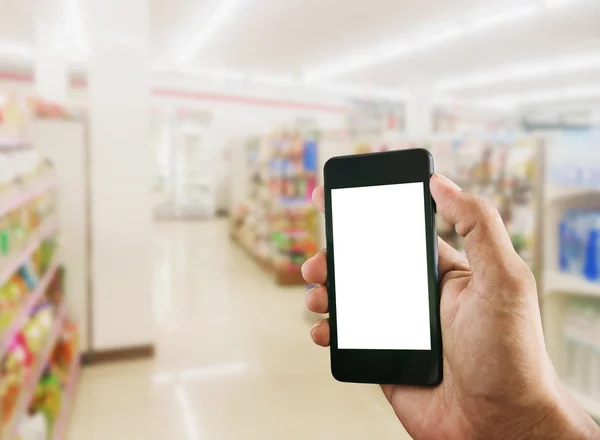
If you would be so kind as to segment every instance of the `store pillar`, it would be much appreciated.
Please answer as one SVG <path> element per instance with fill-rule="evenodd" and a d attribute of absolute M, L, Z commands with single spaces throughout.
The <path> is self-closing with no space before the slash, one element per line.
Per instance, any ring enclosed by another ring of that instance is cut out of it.
<path fill-rule="evenodd" d="M 38 7 L 35 8 L 34 27 L 35 50 L 34 65 L 35 91 L 37 95 L 45 99 L 64 104 L 67 100 L 69 83 L 68 63 L 65 51 L 65 35 L 64 26 L 66 6 L 64 1 L 59 0 L 55 2 L 38 2 Z"/>
<path fill-rule="evenodd" d="M 151 197 L 152 155 L 149 140 L 150 105 L 149 34 L 149 14 L 147 0 L 86 0 L 82 7 L 89 33 L 90 55 L 88 80 L 89 94 L 91 202 L 92 257 L 91 342 L 93 352 L 152 353 L 153 340 L 151 278 L 152 271 L 151 224 Z"/>

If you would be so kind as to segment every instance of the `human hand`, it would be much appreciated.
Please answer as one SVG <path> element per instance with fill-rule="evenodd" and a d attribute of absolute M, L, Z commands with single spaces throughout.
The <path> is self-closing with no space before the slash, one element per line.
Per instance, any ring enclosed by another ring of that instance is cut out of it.
<path fill-rule="evenodd" d="M 442 240 L 438 239 L 439 275 L 441 282 L 441 319 L 444 356 L 444 380 L 436 388 L 382 385 L 383 391 L 406 430 L 415 440 L 464 439 L 508 440 L 515 439 L 585 439 L 600 438 L 600 430 L 565 390 L 555 373 L 545 348 L 535 280 L 527 265 L 515 251 L 498 212 L 476 197 L 463 191 L 444 176 L 433 175 L 429 186 L 439 214 L 454 225 L 458 234 L 464 237 L 465 258 Z M 315 313 L 326 313 L 328 309 L 326 252 L 320 252 L 304 264 L 302 271 L 307 282 L 320 285 L 308 291 L 306 298 L 307 307 Z M 324 320 L 316 323 L 311 330 L 312 338 L 317 345 L 328 346 L 330 337 L 329 322 Z M 319 187 L 313 195 L 314 204 L 323 212 L 323 188 Z"/>

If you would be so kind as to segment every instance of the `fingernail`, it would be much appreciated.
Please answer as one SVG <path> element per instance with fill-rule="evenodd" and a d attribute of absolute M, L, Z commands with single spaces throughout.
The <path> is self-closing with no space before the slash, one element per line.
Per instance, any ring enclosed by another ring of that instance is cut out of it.
<path fill-rule="evenodd" d="M 306 270 L 306 266 L 308 262 L 313 258 L 311 257 L 304 262 L 301 267 L 301 273 L 304 279 L 305 278 L 306 278 L 305 272 Z"/>
<path fill-rule="evenodd" d="M 462 191 L 462 190 L 459 185 L 458 185 L 454 182 L 445 176 L 441 174 L 436 173 L 432 176 L 435 178 L 438 178 L 441 182 L 458 190 Z"/>
<path fill-rule="evenodd" d="M 320 320 L 320 321 L 315 322 L 311 328 L 310 332 L 312 333 L 314 329 L 315 329 L 323 325 L 324 321 Z"/>

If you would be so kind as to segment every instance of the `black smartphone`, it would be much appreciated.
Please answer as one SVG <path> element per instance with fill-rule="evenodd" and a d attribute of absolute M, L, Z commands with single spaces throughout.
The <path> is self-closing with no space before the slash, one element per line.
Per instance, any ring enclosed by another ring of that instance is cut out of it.
<path fill-rule="evenodd" d="M 442 379 L 442 344 L 440 322 L 440 299 L 437 270 L 437 238 L 435 226 L 435 204 L 430 193 L 429 181 L 434 169 L 433 158 L 424 148 L 370 154 L 335 157 L 328 160 L 324 168 L 328 285 L 331 334 L 331 366 L 333 377 L 344 382 L 420 385 L 437 385 Z"/>

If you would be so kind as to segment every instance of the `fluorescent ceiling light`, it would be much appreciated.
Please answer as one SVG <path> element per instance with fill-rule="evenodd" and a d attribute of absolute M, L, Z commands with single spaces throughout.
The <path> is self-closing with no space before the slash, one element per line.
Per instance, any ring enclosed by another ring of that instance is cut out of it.
<path fill-rule="evenodd" d="M 85 54 L 89 54 L 89 39 L 85 27 L 82 12 L 80 6 L 80 0 L 71 0 L 69 3 L 67 25 L 67 29 L 65 37 L 65 41 L 74 42 L 74 46 L 81 52 Z"/>
<path fill-rule="evenodd" d="M 484 71 L 472 74 L 462 75 L 458 77 L 442 80 L 436 83 L 435 88 L 440 91 L 450 91 L 461 90 L 496 84 L 550 76 L 560 74 L 584 71 L 589 70 L 600 69 L 600 53 L 590 53 L 592 54 L 574 56 L 556 60 L 556 59 L 506 67 L 499 67 Z"/>
<path fill-rule="evenodd" d="M 289 75 L 258 74 L 250 75 L 250 81 L 260 84 L 272 85 L 287 86 L 303 86 L 305 85 L 301 78 Z"/>
<path fill-rule="evenodd" d="M 567 72 L 582 71 L 584 70 L 600 68 L 600 53 L 597 53 L 584 56 L 573 57 L 565 60 L 557 64 L 556 69 L 561 72 Z"/>
<path fill-rule="evenodd" d="M 215 80 L 246 82 L 250 84 L 263 84 L 278 87 L 295 87 L 304 89 L 315 90 L 331 93 L 356 97 L 375 98 L 397 100 L 403 99 L 408 96 L 408 92 L 406 88 L 388 88 L 369 85 L 346 84 L 337 82 L 336 83 L 320 81 L 308 82 L 303 78 L 290 75 L 278 75 L 263 73 L 259 73 L 248 75 L 240 71 L 220 68 L 201 68 L 169 66 L 162 64 L 155 64 L 150 67 L 153 72 L 165 74 L 181 74 L 189 76 L 194 76 L 211 78 Z"/>
<path fill-rule="evenodd" d="M 221 0 L 221 3 L 215 12 L 201 28 L 199 32 L 193 37 L 181 52 L 177 60 L 182 63 L 187 63 L 197 52 L 200 48 L 212 35 L 218 27 L 222 25 L 231 13 L 234 8 L 241 0 Z"/>
<path fill-rule="evenodd" d="M 344 73 L 348 73 L 385 62 L 390 59 L 400 57 L 409 53 L 414 49 L 411 45 L 404 41 L 400 42 L 388 43 L 375 48 L 369 51 L 352 55 L 338 60 L 332 63 L 328 63 L 305 72 L 304 77 L 309 82 L 334 76 Z"/>
<path fill-rule="evenodd" d="M 220 81 L 226 80 L 237 81 L 243 81 L 247 79 L 247 76 L 243 73 L 236 70 L 220 68 L 207 68 L 185 67 L 178 67 L 171 70 L 173 72 L 182 74 L 188 76 L 201 76 Z M 162 71 L 167 71 L 166 69 Z"/>
<path fill-rule="evenodd" d="M 595 98 L 600 97 L 600 85 L 591 85 L 578 87 L 558 89 L 552 89 L 538 90 L 533 92 L 522 94 L 512 94 L 496 96 L 468 101 L 469 103 L 484 106 L 489 106 L 506 109 L 513 108 L 520 104 L 535 104 L 556 101 Z"/>
<path fill-rule="evenodd" d="M 492 14 L 486 17 L 481 17 L 474 20 L 470 23 L 466 25 L 466 31 L 478 31 L 492 28 L 519 20 L 532 15 L 539 11 L 540 9 L 538 5 L 534 3 L 530 3 L 518 8 L 512 8 L 502 12 Z"/>
<path fill-rule="evenodd" d="M 568 5 L 575 3 L 581 3 L 584 1 L 580 0 L 545 0 L 544 3 L 543 3 L 545 7 L 549 8 L 560 7 Z M 591 3 L 591 0 L 583 0 L 586 1 L 590 1 Z"/>
<path fill-rule="evenodd" d="M 414 45 L 414 49 L 424 49 L 430 46 L 456 39 L 464 34 L 464 29 L 457 24 L 452 24 L 445 26 L 436 28 L 429 31 L 425 31 L 421 33 L 422 37 L 415 40 Z"/>
<path fill-rule="evenodd" d="M 304 74 L 309 81 L 328 78 L 360 70 L 422 50 L 465 36 L 466 33 L 482 31 L 501 26 L 532 16 L 537 12 L 543 11 L 538 0 L 530 0 L 524 6 L 515 7 L 481 17 L 466 16 L 457 22 L 467 22 L 464 26 L 454 24 L 449 26 L 442 24 L 430 27 L 431 32 L 421 32 L 417 35 L 407 36 L 395 42 L 386 42 L 373 48 L 368 48 L 358 54 L 347 56 L 325 64 L 308 69 Z M 435 33 L 432 29 L 442 29 Z"/>
<path fill-rule="evenodd" d="M 4 42 L 0 41 L 0 55 L 5 55 L 5 56 L 21 58 L 28 60 L 32 60 L 34 57 L 34 51 L 32 47 L 27 45 L 11 42 Z"/>

